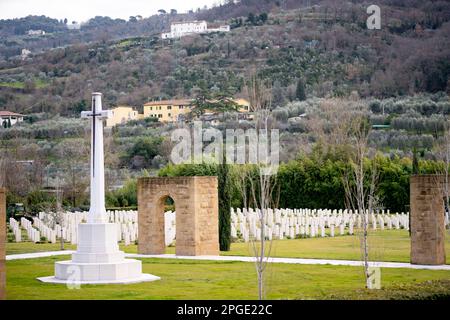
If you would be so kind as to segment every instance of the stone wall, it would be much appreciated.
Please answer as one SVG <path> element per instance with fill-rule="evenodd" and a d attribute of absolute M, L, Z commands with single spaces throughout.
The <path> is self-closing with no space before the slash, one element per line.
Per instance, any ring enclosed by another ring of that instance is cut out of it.
<path fill-rule="evenodd" d="M 443 193 L 444 177 L 440 175 L 415 175 L 410 177 L 410 206 L 411 240 L 411 263 L 415 264 L 434 265 L 445 264 L 445 223 Z"/>
<path fill-rule="evenodd" d="M 219 255 L 218 224 L 218 186 L 217 177 L 149 177 L 138 179 L 138 252 L 142 254 L 161 254 L 165 253 L 164 228 L 164 205 L 167 197 L 171 197 L 175 201 L 176 219 L 176 255 Z"/>
<path fill-rule="evenodd" d="M 6 247 L 5 249 L 6 241 L 6 190 L 0 187 L 0 300 L 5 299 L 6 295 L 6 272 L 5 259 L 5 255 Z"/>

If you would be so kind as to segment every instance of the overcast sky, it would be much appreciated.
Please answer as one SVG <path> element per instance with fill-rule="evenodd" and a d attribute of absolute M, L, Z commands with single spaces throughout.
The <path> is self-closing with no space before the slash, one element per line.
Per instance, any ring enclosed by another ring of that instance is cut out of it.
<path fill-rule="evenodd" d="M 178 10 L 178 12 L 185 12 L 206 5 L 209 7 L 214 3 L 219 3 L 219 0 L 0 0 L 0 19 L 5 19 L 23 17 L 30 15 L 45 15 L 53 18 L 62 19 L 66 18 L 70 21 L 85 21 L 95 16 L 108 16 L 114 18 L 120 18 L 128 20 L 129 16 L 139 15 L 146 17 L 156 13 L 160 9 L 164 9 L 167 11 L 173 8 Z"/>

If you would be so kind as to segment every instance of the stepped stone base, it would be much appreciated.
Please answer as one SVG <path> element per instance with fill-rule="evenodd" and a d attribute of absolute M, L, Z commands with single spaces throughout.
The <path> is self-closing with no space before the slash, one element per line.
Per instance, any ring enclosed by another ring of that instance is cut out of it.
<path fill-rule="evenodd" d="M 150 274 L 142 274 L 142 262 L 138 260 L 124 258 L 124 252 L 120 251 L 117 242 L 117 226 L 113 223 L 104 223 L 100 224 L 80 224 L 78 227 L 78 237 L 79 241 L 76 252 L 72 254 L 72 260 L 68 261 L 55 262 L 55 276 L 38 278 L 42 282 L 54 283 L 81 284 L 134 283 L 139 282 L 159 280 L 160 278 Z"/>
<path fill-rule="evenodd" d="M 108 280 L 86 281 L 80 281 L 75 283 L 82 285 L 89 284 L 132 284 L 136 283 L 149 282 L 159 280 L 161 278 L 150 274 L 141 274 L 141 276 L 137 278 L 131 278 L 119 280 Z M 46 277 L 36 278 L 40 281 L 45 283 L 62 284 L 75 284 L 74 280 L 64 280 L 58 279 L 53 276 L 49 276 L 51 277 Z"/>

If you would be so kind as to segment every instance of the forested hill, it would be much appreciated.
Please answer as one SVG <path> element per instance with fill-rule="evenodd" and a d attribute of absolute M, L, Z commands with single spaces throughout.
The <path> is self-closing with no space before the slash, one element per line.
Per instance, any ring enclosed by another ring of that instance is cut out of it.
<path fill-rule="evenodd" d="M 255 72 L 272 83 L 274 106 L 282 105 L 296 98 L 296 86 L 300 79 L 305 83 L 307 96 L 345 96 L 356 93 L 362 97 L 388 97 L 450 90 L 450 3 L 446 1 L 378 1 L 382 14 L 382 30 L 367 30 L 366 25 L 368 2 L 269 0 L 243 0 L 236 4 L 230 1 L 225 5 L 206 10 L 195 10 L 186 14 L 178 14 L 173 10 L 145 18 L 146 14 L 125 20 L 100 17 L 92 19 L 78 30 L 67 30 L 65 22 L 38 16 L 0 21 L 0 108 L 20 112 L 48 112 L 53 114 L 72 115 L 86 108 L 91 90 L 102 91 L 108 105 L 127 104 L 139 106 L 150 99 L 180 97 L 194 97 L 200 88 L 226 92 L 235 96 L 244 95 L 244 84 L 250 73 Z M 232 26 L 230 33 L 189 36 L 172 42 L 159 40 L 155 35 L 169 28 L 171 21 L 206 19 L 212 25 L 225 22 Z M 29 36 L 24 33 L 32 28 L 47 31 L 44 36 Z M 24 61 L 18 56 L 23 48 L 33 51 Z"/>

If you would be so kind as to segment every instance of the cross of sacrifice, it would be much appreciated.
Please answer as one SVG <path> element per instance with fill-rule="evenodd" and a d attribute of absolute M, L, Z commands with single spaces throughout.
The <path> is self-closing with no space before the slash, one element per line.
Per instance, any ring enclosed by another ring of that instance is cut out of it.
<path fill-rule="evenodd" d="M 93 223 L 103 223 L 106 217 L 105 202 L 104 179 L 104 161 L 103 138 L 103 120 L 112 117 L 112 110 L 102 110 L 102 93 L 93 92 L 92 95 L 92 111 L 83 111 L 80 118 L 91 119 L 92 123 L 91 138 L 91 155 L 90 178 L 90 209 L 88 217 L 88 222 Z"/>

